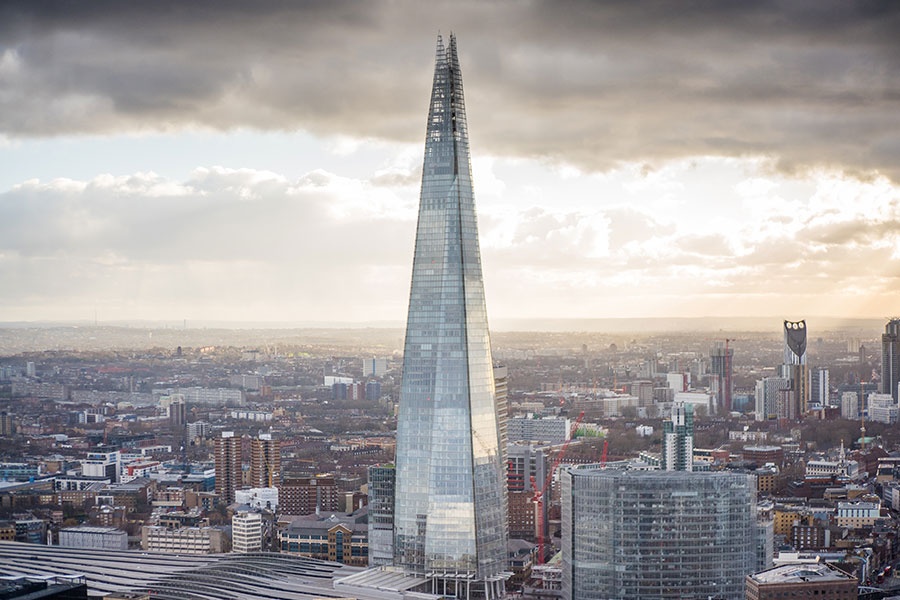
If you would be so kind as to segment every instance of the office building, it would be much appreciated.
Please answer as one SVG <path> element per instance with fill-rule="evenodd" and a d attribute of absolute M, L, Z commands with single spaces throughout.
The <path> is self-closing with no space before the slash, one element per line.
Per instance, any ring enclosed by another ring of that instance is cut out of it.
<path fill-rule="evenodd" d="M 326 560 L 353 566 L 363 567 L 368 565 L 368 529 L 363 515 L 308 515 L 294 519 L 288 526 L 278 532 L 278 541 L 281 552 L 299 555 L 321 560 Z"/>
<path fill-rule="evenodd" d="M 443 593 L 465 597 L 475 592 L 492 599 L 501 595 L 507 567 L 507 523 L 503 455 L 480 258 L 462 82 L 455 37 L 451 34 L 448 47 L 438 38 L 435 71 L 427 125 L 423 173 L 405 342 L 397 432 L 394 561 L 407 574 L 426 577 Z"/>
<path fill-rule="evenodd" d="M 146 526 L 142 526 L 142 535 L 141 546 L 144 551 L 177 554 L 203 554 L 228 552 L 230 548 L 229 541 L 223 529 L 212 527 L 184 527 L 173 529 L 161 526 Z"/>
<path fill-rule="evenodd" d="M 276 511 L 279 507 L 279 489 L 272 487 L 266 487 L 262 488 L 252 488 L 235 491 L 235 501 L 237 504 L 246 505 L 252 509 L 261 510 Z"/>
<path fill-rule="evenodd" d="M 244 512 L 236 512 L 232 518 L 232 552 L 239 553 L 257 552 L 262 550 L 263 528 L 263 524 L 262 515 L 258 512 L 242 511 Z"/>
<path fill-rule="evenodd" d="M 895 399 L 889 394 L 877 394 L 873 393 L 868 395 L 866 416 L 868 421 L 889 424 L 896 424 L 900 419 L 900 410 Z"/>
<path fill-rule="evenodd" d="M 82 474 L 84 477 L 109 479 L 110 483 L 118 483 L 120 478 L 121 462 L 120 452 L 116 449 L 105 447 L 99 447 L 87 453 L 86 459 L 82 460 Z"/>
<path fill-rule="evenodd" d="M 885 332 L 882 336 L 882 369 L 881 392 L 885 394 L 891 394 L 896 403 L 898 399 L 898 384 L 900 384 L 900 319 L 892 318 L 885 327 Z"/>
<path fill-rule="evenodd" d="M 789 564 L 775 567 L 747 576 L 745 600 L 783 600 L 789 598 L 817 598 L 821 600 L 856 600 L 858 596 L 858 579 L 825 562 L 819 563 Z"/>
<path fill-rule="evenodd" d="M 369 541 L 368 566 L 388 566 L 393 564 L 394 495 L 395 491 L 395 469 L 393 465 L 373 465 L 368 468 L 368 537 Z"/>
<path fill-rule="evenodd" d="M 128 550 L 128 536 L 126 532 L 112 527 L 86 526 L 59 529 L 59 546 L 71 548 L 91 549 Z"/>
<path fill-rule="evenodd" d="M 221 437 L 214 440 L 215 478 L 215 490 L 221 501 L 228 505 L 235 501 L 235 490 L 242 486 L 241 438 L 235 436 L 233 432 L 227 431 L 222 433 Z"/>
<path fill-rule="evenodd" d="M 658 600 L 692 598 L 724 598 L 732 600 L 743 598 L 745 577 L 757 570 L 756 484 L 753 475 L 720 472 L 632 471 L 584 466 L 562 470 L 562 598 L 569 600 L 653 599 Z"/>
<path fill-rule="evenodd" d="M 271 435 L 260 433 L 257 439 L 251 439 L 250 486 L 256 488 L 270 488 L 279 487 L 281 483 L 281 447 L 280 440 L 273 439 Z"/>
<path fill-rule="evenodd" d="M 716 399 L 715 406 L 717 414 L 726 414 L 732 410 L 733 388 L 732 366 L 734 350 L 727 343 L 716 342 L 710 349 L 710 371 L 709 376 L 710 388 Z"/>
<path fill-rule="evenodd" d="M 681 403 L 673 403 L 671 418 L 664 421 L 664 429 L 662 445 L 662 454 L 661 469 L 669 471 L 693 471 L 693 405 Z"/>

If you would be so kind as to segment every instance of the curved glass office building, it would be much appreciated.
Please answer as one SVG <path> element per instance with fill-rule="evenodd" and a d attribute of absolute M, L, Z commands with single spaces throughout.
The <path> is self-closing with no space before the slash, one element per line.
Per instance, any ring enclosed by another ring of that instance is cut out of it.
<path fill-rule="evenodd" d="M 459 595 L 466 595 L 475 581 L 488 597 L 499 594 L 506 565 L 506 508 L 501 449 L 499 442 L 500 418 L 497 408 L 473 194 L 463 89 L 455 38 L 452 34 L 447 48 L 438 37 L 435 71 L 426 132 L 425 153 L 405 344 L 397 435 L 394 562 L 408 572 L 441 580 Z"/>
<path fill-rule="evenodd" d="M 678 599 L 715 599 L 739 600 L 743 598 L 745 577 L 756 571 L 756 483 L 753 476 L 745 474 L 674 471 L 634 471 L 581 467 L 562 471 L 563 598 L 575 600 L 610 599 L 647 600 Z"/>

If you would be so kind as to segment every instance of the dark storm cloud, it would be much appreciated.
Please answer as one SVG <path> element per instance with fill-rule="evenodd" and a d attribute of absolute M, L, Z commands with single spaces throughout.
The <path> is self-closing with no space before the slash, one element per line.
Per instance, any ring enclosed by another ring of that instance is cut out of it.
<path fill-rule="evenodd" d="M 540 157 L 572 163 L 589 170 L 606 169 L 622 161 L 658 161 L 691 155 L 765 155 L 786 172 L 827 165 L 862 176 L 878 171 L 900 180 L 900 3 L 830 0 L 799 2 L 302 2 L 162 2 L 144 3 L 6 2 L 0 12 L 0 131 L 11 137 L 198 127 L 219 128 L 304 129 L 319 133 L 419 141 L 429 85 L 434 33 L 454 29 L 459 36 L 473 144 L 479 152 Z"/>

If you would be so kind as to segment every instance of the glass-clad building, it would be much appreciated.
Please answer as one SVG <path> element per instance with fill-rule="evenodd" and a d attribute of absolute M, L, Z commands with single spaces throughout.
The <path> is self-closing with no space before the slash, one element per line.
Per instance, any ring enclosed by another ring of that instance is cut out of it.
<path fill-rule="evenodd" d="M 426 132 L 425 152 L 407 324 L 397 434 L 394 563 L 410 573 L 459 582 L 482 582 L 489 598 L 500 590 L 506 566 L 506 501 L 500 442 L 501 425 L 497 408 L 475 212 L 463 91 L 455 38 L 452 34 L 447 48 L 438 37 L 434 78 Z M 469 584 L 449 584 L 464 596 Z"/>
<path fill-rule="evenodd" d="M 757 564 L 756 483 L 752 475 L 718 472 L 658 471 L 632 471 L 584 466 L 564 470 L 561 475 L 562 525 L 563 598 L 570 600 L 619 599 L 637 600 L 692 599 L 705 600 L 709 598 L 739 600 L 743 598 L 745 577 L 755 572 Z"/>

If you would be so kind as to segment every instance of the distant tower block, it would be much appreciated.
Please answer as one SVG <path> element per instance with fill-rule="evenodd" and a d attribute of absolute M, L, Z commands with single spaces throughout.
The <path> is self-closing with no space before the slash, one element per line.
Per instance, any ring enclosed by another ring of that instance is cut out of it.
<path fill-rule="evenodd" d="M 891 394 L 896 403 L 898 399 L 898 384 L 900 384 L 900 318 L 891 318 L 885 328 L 885 332 L 882 336 L 882 371 L 881 392 L 885 394 Z"/>
<path fill-rule="evenodd" d="M 808 412 L 810 403 L 810 397 L 809 378 L 807 362 L 807 350 L 808 330 L 805 320 L 795 322 L 785 320 L 783 324 L 784 332 L 784 362 L 780 374 L 791 382 L 791 388 L 784 412 L 783 418 L 789 420 L 800 418 Z"/>

